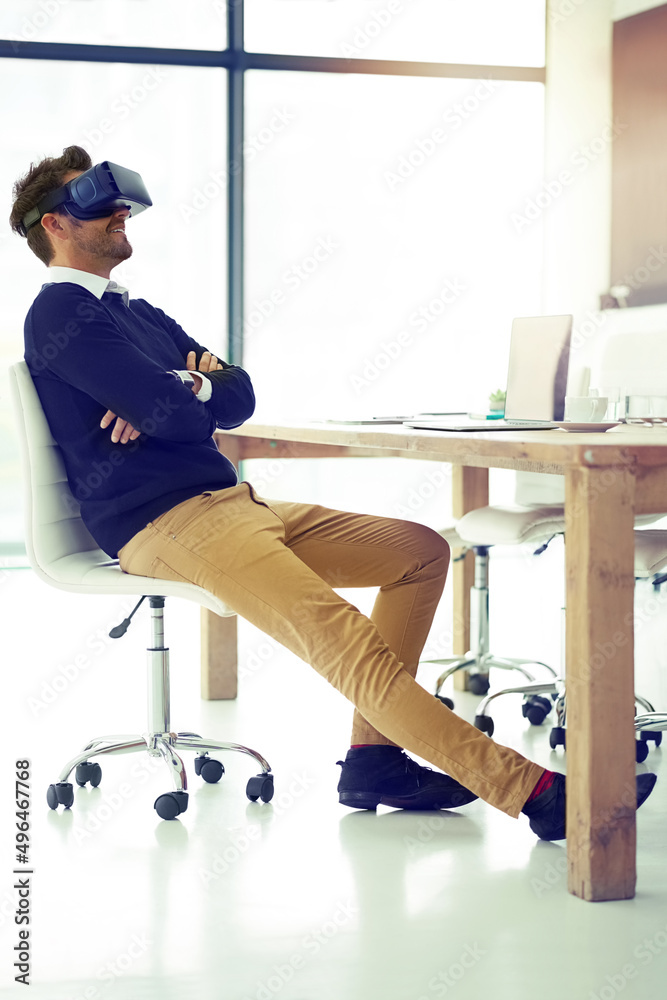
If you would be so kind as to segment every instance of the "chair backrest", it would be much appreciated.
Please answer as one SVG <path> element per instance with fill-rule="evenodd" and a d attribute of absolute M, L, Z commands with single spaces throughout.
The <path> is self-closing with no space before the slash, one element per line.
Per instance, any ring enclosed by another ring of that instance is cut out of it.
<path fill-rule="evenodd" d="M 667 370 L 667 312 L 664 308 L 646 317 L 642 327 L 643 310 L 618 310 L 615 315 L 605 315 L 605 324 L 597 340 L 591 366 L 590 384 L 594 388 L 617 387 L 622 391 L 634 394 L 667 395 L 667 391 L 664 387 Z M 564 504 L 565 485 L 563 476 L 538 473 L 524 473 L 518 472 L 515 481 L 515 503 L 524 506 Z M 642 519 L 641 524 L 657 520 L 657 515 Z"/>
<path fill-rule="evenodd" d="M 619 315 L 611 318 L 597 344 L 596 355 L 591 364 L 591 385 L 595 387 L 617 386 L 628 393 L 664 395 L 665 373 L 667 369 L 667 317 L 664 310 L 648 318 L 646 327 L 642 327 L 641 318 L 636 316 L 637 310 L 627 310 L 634 315 L 625 317 L 625 310 L 618 310 Z M 653 325 L 649 327 L 649 320 Z"/>
<path fill-rule="evenodd" d="M 29 560 L 35 573 L 48 583 L 63 590 L 89 593 L 175 596 L 193 601 L 222 617 L 235 614 L 217 596 L 194 584 L 164 580 L 124 573 L 115 559 L 111 559 L 96 543 L 81 518 L 80 505 L 71 493 L 60 448 L 53 438 L 30 372 L 25 362 L 18 362 L 9 368 L 10 387 L 14 407 L 23 468 L 25 499 L 25 540 Z"/>
<path fill-rule="evenodd" d="M 25 491 L 25 516 L 26 546 L 32 567 L 49 582 L 53 582 L 52 565 L 68 556 L 85 552 L 98 553 L 101 561 L 109 563 L 109 557 L 101 551 L 82 520 L 78 501 L 74 498 L 69 487 L 60 448 L 52 437 L 38 394 L 26 363 L 22 361 L 10 366 L 9 375 L 20 445 Z"/>

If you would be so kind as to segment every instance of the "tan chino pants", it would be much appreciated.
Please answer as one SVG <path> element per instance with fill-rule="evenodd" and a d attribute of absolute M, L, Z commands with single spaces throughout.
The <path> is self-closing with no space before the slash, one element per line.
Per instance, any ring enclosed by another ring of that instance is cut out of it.
<path fill-rule="evenodd" d="M 259 499 L 249 484 L 241 483 L 234 487 L 193 497 L 157 518 L 131 539 L 119 553 L 121 568 L 129 573 L 194 583 L 215 594 L 236 612 L 312 666 L 355 705 L 352 743 L 394 743 L 438 766 L 482 798 L 512 816 L 517 816 L 544 769 L 493 741 L 444 706 L 413 679 L 445 582 L 450 550 L 441 536 L 427 527 L 401 520 L 342 512 L 315 505 Z M 333 588 L 380 587 L 370 619 L 336 593 Z"/>

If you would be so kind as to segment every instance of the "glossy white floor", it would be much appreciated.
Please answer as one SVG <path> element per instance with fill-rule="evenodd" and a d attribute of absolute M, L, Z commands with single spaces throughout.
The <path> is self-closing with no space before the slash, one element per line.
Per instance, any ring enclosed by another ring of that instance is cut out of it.
<path fill-rule="evenodd" d="M 45 587 L 24 569 L 3 576 L 2 773 L 4 799 L 11 807 L 14 760 L 28 758 L 32 761 L 32 997 L 47 1000 L 428 1000 L 444 996 L 603 1000 L 663 996 L 667 964 L 667 785 L 662 782 L 638 815 L 638 889 L 634 900 L 590 905 L 566 893 L 565 845 L 537 842 L 524 817 L 516 822 L 478 801 L 455 813 L 350 812 L 337 804 L 338 760 L 346 751 L 350 706 L 309 668 L 245 624 L 241 624 L 241 693 L 237 702 L 203 703 L 198 696 L 198 609 L 173 600 L 167 608 L 167 636 L 172 652 L 172 722 L 178 727 L 254 746 L 270 760 L 276 776 L 276 797 L 270 805 L 248 803 L 243 792 L 254 762 L 241 754 L 225 754 L 226 773 L 219 785 L 205 786 L 191 774 L 190 806 L 179 822 L 160 822 L 151 806 L 157 794 L 170 788 L 162 767 L 142 756 L 106 758 L 102 786 L 77 790 L 73 809 L 54 813 L 45 806 L 44 790 L 82 743 L 98 733 L 143 730 L 146 614 L 140 612 L 128 634 L 117 643 L 105 638 L 109 627 L 126 614 L 126 603 L 67 595 Z M 558 660 L 559 622 L 555 566 L 562 555 L 556 546 L 538 561 L 513 552 L 496 555 L 492 629 L 496 651 Z M 0 895 L 1 997 L 28 995 L 13 980 L 16 905 L 13 816 L 3 808 Z M 655 701 L 666 692 L 660 676 L 667 612 L 645 589 L 637 600 L 646 610 L 637 630 L 642 688 Z M 532 730 L 520 716 L 520 699 L 513 695 L 495 708 L 496 738 L 551 766 L 565 769 L 564 757 L 548 750 L 548 724 Z M 430 642 L 432 654 L 442 656 L 448 630 L 445 601 Z M 478 698 L 459 694 L 456 708 L 471 718 Z M 430 688 L 438 668 L 424 665 L 420 679 Z M 651 751 L 648 764 L 659 773 L 662 765 L 660 749 Z"/>

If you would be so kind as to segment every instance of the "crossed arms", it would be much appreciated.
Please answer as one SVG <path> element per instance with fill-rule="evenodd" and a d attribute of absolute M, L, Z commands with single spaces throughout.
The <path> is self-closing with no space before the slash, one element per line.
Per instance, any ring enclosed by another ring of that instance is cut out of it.
<path fill-rule="evenodd" d="M 141 431 L 134 428 L 129 421 L 117 416 L 112 410 L 107 410 L 100 423 L 100 427 L 104 429 L 116 420 L 111 433 L 111 439 L 113 443 L 126 444 L 140 436 Z M 186 369 L 195 373 L 198 370 L 205 373 L 217 370 L 222 370 L 223 366 L 214 355 L 207 351 L 201 356 L 198 369 L 196 365 L 196 351 L 190 351 L 187 356 L 186 363 Z M 194 373 L 195 382 L 192 392 L 196 395 L 201 388 L 202 380 Z"/>
<path fill-rule="evenodd" d="M 90 434 L 89 418 L 93 415 L 96 431 L 109 441 L 104 431 L 111 425 L 112 442 L 126 444 L 142 435 L 175 442 L 207 443 L 217 427 L 236 427 L 253 413 L 255 402 L 251 381 L 243 369 L 220 361 L 161 310 L 141 300 L 135 300 L 131 312 L 107 308 L 88 291 L 71 283 L 48 285 L 34 302 L 26 321 L 26 358 L 33 372 L 64 385 L 58 401 L 72 411 L 72 419 L 61 429 L 66 438 L 76 433 Z M 169 372 L 186 367 L 190 372 L 207 374 L 213 388 L 209 401 L 199 400 Z M 65 386 L 70 386 L 74 395 L 67 396 Z M 95 414 L 96 403 L 101 409 Z"/>

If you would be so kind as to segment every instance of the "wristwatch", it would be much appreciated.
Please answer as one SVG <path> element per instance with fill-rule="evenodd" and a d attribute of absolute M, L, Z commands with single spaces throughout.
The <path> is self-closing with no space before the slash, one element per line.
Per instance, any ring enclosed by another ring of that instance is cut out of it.
<path fill-rule="evenodd" d="M 169 373 L 173 375 L 177 378 L 188 388 L 192 390 L 195 386 L 195 381 L 188 371 L 171 370 Z"/>

